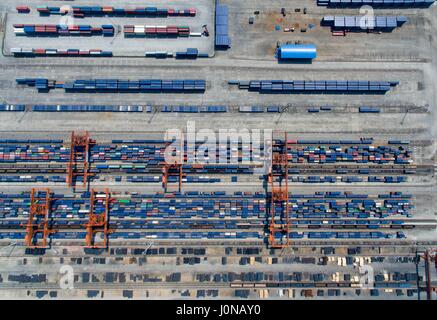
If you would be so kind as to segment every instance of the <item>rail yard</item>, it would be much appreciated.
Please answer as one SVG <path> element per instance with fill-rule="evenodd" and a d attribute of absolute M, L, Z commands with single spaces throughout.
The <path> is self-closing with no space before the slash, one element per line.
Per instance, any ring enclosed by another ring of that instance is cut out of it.
<path fill-rule="evenodd" d="M 437 182 L 436 177 L 437 127 L 436 123 L 437 81 L 437 9 L 434 1 L 308 0 L 240 1 L 236 0 L 162 1 L 150 0 L 60 1 L 36 0 L 29 3 L 7 0 L 0 2 L 2 49 L 0 62 L 0 299 L 22 300 L 130 299 L 335 300 L 437 300 Z"/>

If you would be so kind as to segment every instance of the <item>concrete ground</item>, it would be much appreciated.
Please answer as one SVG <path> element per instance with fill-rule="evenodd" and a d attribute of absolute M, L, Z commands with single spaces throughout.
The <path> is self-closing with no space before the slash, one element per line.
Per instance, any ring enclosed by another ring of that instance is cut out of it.
<path fill-rule="evenodd" d="M 278 133 L 286 130 L 290 139 L 352 139 L 371 136 L 377 141 L 410 140 L 415 164 L 435 167 L 437 143 L 436 107 L 437 97 L 437 45 L 434 35 L 437 28 L 437 4 L 427 9 L 393 9 L 376 10 L 375 15 L 404 15 L 409 20 L 405 25 L 389 33 L 348 33 L 346 37 L 332 37 L 329 28 L 319 26 L 324 15 L 359 15 L 359 9 L 331 9 L 316 6 L 316 0 L 241 1 L 221 0 L 229 6 L 232 48 L 227 51 L 213 50 L 213 0 L 204 0 L 193 5 L 186 1 L 165 3 L 169 7 L 197 7 L 200 15 L 193 20 L 165 19 L 155 24 L 187 23 L 197 31 L 206 23 L 212 33 L 210 38 L 183 39 L 166 42 L 142 39 L 78 38 L 30 39 L 18 38 L 11 34 L 11 25 L 29 17 L 29 23 L 54 22 L 60 17 L 41 18 L 36 15 L 18 15 L 15 10 L 16 0 L 3 0 L 0 4 L 0 34 L 5 55 L 0 56 L 0 104 L 96 104 L 153 106 L 153 113 L 50 113 L 24 112 L 0 114 L 0 139 L 61 138 L 68 144 L 70 132 L 74 130 L 89 130 L 92 137 L 98 141 L 107 143 L 114 139 L 162 139 L 165 129 L 186 128 L 188 121 L 194 121 L 197 129 L 271 129 Z M 324 273 L 329 279 L 334 273 L 360 275 L 356 265 L 339 266 L 338 257 L 385 257 L 384 262 L 365 262 L 378 273 L 417 273 L 413 259 L 401 264 L 399 258 L 413 258 L 416 252 L 435 247 L 437 185 L 435 175 L 432 171 L 427 175 L 412 175 L 405 184 L 291 184 L 289 190 L 294 193 L 313 193 L 317 191 L 349 191 L 373 194 L 401 191 L 413 195 L 413 221 L 421 227 L 406 231 L 408 238 L 397 243 L 366 241 L 299 241 L 287 250 L 270 250 L 260 241 L 237 242 L 190 241 L 175 243 L 167 240 L 152 244 L 152 248 L 181 246 L 206 248 L 199 263 L 192 265 L 184 263 L 181 252 L 174 256 L 145 256 L 146 262 L 131 254 L 112 255 L 107 252 L 87 255 L 78 243 L 67 245 L 59 241 L 42 256 L 27 255 L 21 243 L 0 242 L 0 297 L 7 299 L 36 299 L 37 290 L 57 291 L 59 299 L 86 299 L 88 289 L 99 290 L 98 298 L 122 299 L 124 289 L 133 291 L 134 299 L 196 299 L 199 290 L 219 290 L 218 298 L 235 298 L 235 289 L 229 283 L 198 282 L 196 274 L 230 272 L 241 273 L 253 271 L 269 273 L 274 278 L 281 272 L 303 272 L 305 281 L 314 273 Z M 204 79 L 207 83 L 206 94 L 136 94 L 66 93 L 62 90 L 53 90 L 49 93 L 38 93 L 35 89 L 16 85 L 15 78 L 44 78 L 66 81 L 77 79 L 115 78 L 136 80 L 148 78 L 165 79 Z M 259 80 L 263 79 L 302 80 L 397 80 L 400 84 L 385 95 L 318 95 L 288 94 L 268 95 L 239 90 L 228 85 L 228 80 Z M 126 57 L 100 58 L 59 58 L 55 57 L 15 58 L 8 55 L 10 47 L 27 46 L 90 49 L 96 46 Z M 277 43 L 296 42 L 317 44 L 319 57 L 311 64 L 280 64 L 273 58 Z M 183 191 L 266 191 L 258 177 L 245 177 L 233 184 L 223 176 L 223 182 L 209 185 L 186 184 Z M 197 46 L 214 58 L 191 61 L 140 59 L 145 51 L 178 51 Z M 200 114 L 164 113 L 159 111 L 162 105 L 227 105 L 230 112 L 222 114 Z M 401 290 L 403 295 L 381 289 L 379 297 L 372 297 L 366 288 L 358 295 L 354 288 L 342 288 L 340 299 L 418 299 L 417 294 Z M 115 184 L 109 179 L 91 184 L 99 188 L 110 187 L 113 192 L 135 192 L 162 191 L 161 184 Z M 61 290 L 59 268 L 64 265 L 72 265 L 77 279 L 73 290 Z M 112 24 L 149 24 L 149 19 L 87 18 L 79 20 L 80 24 L 102 24 L 112 20 Z M 244 114 L 238 112 L 239 106 L 286 106 L 282 114 Z M 48 281 L 40 284 L 27 284 L 8 281 L 8 275 L 46 273 Z M 276 289 L 269 289 L 268 299 L 303 299 L 301 290 Z M 0 184 L 0 192 L 8 193 L 26 191 L 32 187 L 27 184 Z M 320 258 L 333 257 L 326 265 L 289 261 L 294 258 L 311 257 Z M 103 277 L 108 272 L 126 273 L 126 282 L 108 283 Z M 147 241 L 115 241 L 114 247 L 148 247 Z M 359 106 L 373 106 L 381 108 L 381 114 L 358 114 Z M 262 249 L 260 254 L 236 254 L 236 250 L 246 246 Z M 333 106 L 332 112 L 308 113 L 308 107 Z M 146 273 L 161 280 L 155 283 L 129 277 Z M 249 298 L 260 299 L 263 288 L 236 288 L 250 290 Z M 82 283 L 83 272 L 91 272 L 100 282 Z M 93 1 L 93 3 L 124 7 L 124 2 L 119 0 Z M 165 276 L 181 271 L 181 281 L 176 283 L 165 281 Z M 56 192 L 72 193 L 64 185 L 49 185 Z M 243 257 L 261 258 L 261 262 L 239 264 Z M 418 268 L 420 286 L 424 286 L 423 260 Z M 318 290 L 324 290 L 324 299 L 334 299 L 327 296 L 328 288 L 310 287 L 314 296 Z M 321 247 L 335 246 L 335 254 L 325 254 Z M 362 254 L 352 254 L 347 250 L 353 247 L 362 247 Z M 47 5 L 47 1 L 35 0 L 30 6 Z M 145 5 L 143 0 L 131 0 L 131 6 Z M 73 5 L 89 5 L 90 1 L 76 0 Z M 282 32 L 284 27 L 296 27 L 294 33 Z M 49 1 L 52 6 L 65 5 L 64 1 Z M 282 17 L 279 10 L 286 7 L 287 17 Z M 231 254 L 224 252 L 227 245 L 235 250 Z M 253 26 L 247 23 L 252 15 L 255 19 Z M 106 258 L 104 265 L 93 258 Z M 229 259 L 226 265 L 221 264 L 224 256 Z M 412 280 L 410 290 L 417 289 Z M 279 258 L 278 263 L 272 263 L 272 258 Z M 305 16 L 302 12 L 303 8 L 309 9 Z M 437 278 L 432 272 L 432 282 Z M 147 5 L 159 2 L 152 0 Z"/>

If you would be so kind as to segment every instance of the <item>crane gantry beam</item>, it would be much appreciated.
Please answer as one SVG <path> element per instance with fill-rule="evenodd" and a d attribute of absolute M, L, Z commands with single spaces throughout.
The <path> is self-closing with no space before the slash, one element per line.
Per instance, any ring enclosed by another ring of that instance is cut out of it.
<path fill-rule="evenodd" d="M 183 136 L 180 140 L 180 150 L 175 150 L 176 153 L 175 160 L 170 162 L 165 161 L 162 165 L 162 185 L 165 192 L 169 191 L 168 190 L 169 178 L 171 176 L 178 176 L 178 191 L 181 192 L 182 188 L 182 182 L 184 174 L 183 173 L 183 165 L 185 157 L 184 146 L 184 141 Z M 169 147 L 170 143 L 166 145 L 166 148 Z"/>
<path fill-rule="evenodd" d="M 270 195 L 270 208 L 269 231 L 269 245 L 273 248 L 285 248 L 290 245 L 289 236 L 289 214 L 288 191 L 288 146 L 287 133 L 284 133 L 285 139 L 284 141 L 275 142 L 272 136 L 272 148 L 270 172 L 268 178 L 271 190 Z M 276 237 L 277 232 L 281 234 L 281 239 L 278 241 Z M 279 217 L 277 214 L 277 207 L 281 208 Z M 280 181 L 276 181 L 277 178 Z"/>
<path fill-rule="evenodd" d="M 67 176 L 66 180 L 68 187 L 74 187 L 75 183 L 76 177 L 83 176 L 83 187 L 86 188 L 88 183 L 88 177 L 93 175 L 89 173 L 89 158 L 90 146 L 96 142 L 91 139 L 87 131 L 81 132 L 75 132 L 73 131 L 71 135 L 70 155 L 69 162 L 67 168 Z"/>
<path fill-rule="evenodd" d="M 86 229 L 86 248 L 108 248 L 108 235 L 111 231 L 109 229 L 109 214 L 110 194 L 108 189 L 106 189 L 102 192 L 98 192 L 92 188 L 90 198 L 90 205 L 88 221 L 85 225 Z M 96 238 L 96 234 L 101 234 L 103 238 L 100 242 L 97 243 Z M 101 206 L 97 211 L 96 206 Z"/>
<path fill-rule="evenodd" d="M 30 204 L 28 222 L 24 226 L 26 227 L 25 242 L 25 246 L 29 248 L 48 248 L 48 240 L 49 234 L 55 231 L 50 229 L 49 218 L 51 206 L 51 196 L 49 188 L 40 188 L 42 189 L 32 188 L 30 196 Z M 42 239 L 38 242 L 38 235 L 42 233 Z"/>

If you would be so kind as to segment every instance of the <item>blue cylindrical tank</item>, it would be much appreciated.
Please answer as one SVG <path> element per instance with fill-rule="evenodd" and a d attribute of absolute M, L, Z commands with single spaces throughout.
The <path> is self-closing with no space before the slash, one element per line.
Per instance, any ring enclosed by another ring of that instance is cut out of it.
<path fill-rule="evenodd" d="M 317 56 L 317 49 L 315 45 L 313 44 L 292 44 L 288 45 L 283 45 L 279 48 L 277 53 L 278 59 L 282 60 L 293 59 L 315 59 Z"/>

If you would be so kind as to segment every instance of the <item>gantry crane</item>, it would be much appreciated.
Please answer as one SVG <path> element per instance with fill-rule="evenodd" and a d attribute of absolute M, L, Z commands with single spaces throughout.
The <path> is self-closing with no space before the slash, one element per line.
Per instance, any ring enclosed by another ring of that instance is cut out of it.
<path fill-rule="evenodd" d="M 268 178 L 271 189 L 270 195 L 270 208 L 269 231 L 269 245 L 273 248 L 284 248 L 288 247 L 290 243 L 289 238 L 289 214 L 288 191 L 288 146 L 287 133 L 284 133 L 285 139 L 286 140 L 277 142 L 272 138 L 271 164 Z M 278 216 L 276 212 L 277 207 L 281 207 L 281 215 Z M 281 239 L 279 242 L 276 238 L 277 233 L 281 233 Z"/>
<path fill-rule="evenodd" d="M 51 196 L 49 188 L 40 188 L 42 189 L 32 188 L 30 196 L 30 207 L 28 220 L 27 224 L 21 226 L 26 226 L 25 245 L 29 248 L 47 248 L 48 238 L 49 234 L 54 232 L 49 225 L 49 218 L 51 206 Z M 42 239 L 38 242 L 38 234 L 42 234 Z"/>
<path fill-rule="evenodd" d="M 420 299 L 420 292 L 425 290 L 427 300 L 432 300 L 432 292 L 437 290 L 437 287 L 432 284 L 431 270 L 432 268 L 430 262 L 434 262 L 436 273 L 437 271 L 437 250 L 430 249 L 420 252 L 416 252 L 416 270 L 418 278 L 419 276 L 419 267 L 420 259 L 423 259 L 424 263 L 425 283 L 425 287 L 420 286 L 419 278 L 417 282 L 419 301 Z"/>
<path fill-rule="evenodd" d="M 75 132 L 73 131 L 71 135 L 70 157 L 69 162 L 67 168 L 67 177 L 66 182 L 69 187 L 74 187 L 76 177 L 81 176 L 83 177 L 83 187 L 86 189 L 88 181 L 88 177 L 93 175 L 89 173 L 89 157 L 90 145 L 95 144 L 95 141 L 91 139 L 87 131 L 81 132 Z"/>
<path fill-rule="evenodd" d="M 184 140 L 181 138 L 180 150 L 175 150 L 176 154 L 173 158 L 176 159 L 169 162 L 165 161 L 162 165 L 162 185 L 165 192 L 169 191 L 168 190 L 169 176 L 178 176 L 178 191 L 181 192 L 182 188 L 183 173 L 184 153 L 185 155 L 184 148 Z M 167 143 L 166 148 L 168 148 L 171 143 Z"/>
<path fill-rule="evenodd" d="M 423 256 L 421 257 L 424 259 L 425 265 L 425 274 L 426 286 L 427 300 L 432 300 L 432 293 L 436 288 L 437 287 L 433 287 L 432 283 L 431 272 L 431 266 L 429 262 L 434 261 L 436 272 L 437 270 L 437 261 L 436 256 L 437 252 L 433 250 L 426 250 Z"/>
<path fill-rule="evenodd" d="M 87 224 L 85 225 L 86 229 L 86 248 L 108 248 L 108 235 L 111 231 L 109 229 L 109 214 L 110 194 L 108 189 L 106 189 L 102 192 L 99 192 L 93 189 L 91 191 L 90 200 L 89 219 Z M 104 237 L 101 242 L 97 243 L 96 238 L 96 234 L 100 234 Z M 99 205 L 103 207 L 98 210 L 100 212 L 96 212 L 96 208 Z"/>

